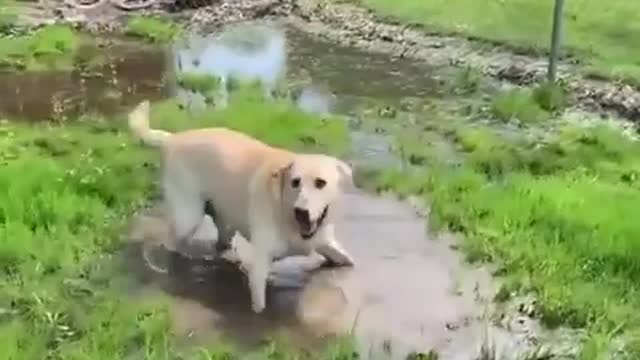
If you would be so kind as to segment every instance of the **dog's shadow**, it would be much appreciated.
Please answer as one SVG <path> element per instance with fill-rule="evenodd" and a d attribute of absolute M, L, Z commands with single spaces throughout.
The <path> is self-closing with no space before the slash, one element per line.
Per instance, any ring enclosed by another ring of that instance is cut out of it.
<path fill-rule="evenodd" d="M 309 273 L 303 270 L 296 271 L 290 267 L 289 271 L 275 283 L 271 282 L 267 289 L 267 308 L 260 314 L 255 314 L 251 309 L 250 295 L 246 276 L 236 265 L 220 258 L 209 260 L 191 258 L 164 250 L 160 250 L 167 266 L 167 273 L 160 273 L 151 269 L 142 258 L 142 246 L 140 242 L 131 242 L 126 249 L 126 270 L 139 285 L 159 288 L 165 293 L 175 298 L 196 301 L 211 313 L 199 315 L 204 318 L 214 312 L 216 321 L 210 326 L 222 331 L 228 336 L 237 339 L 248 345 L 258 344 L 264 339 L 272 336 L 275 331 L 285 328 L 292 329 L 298 336 L 308 330 L 300 323 L 298 310 L 304 288 L 314 271 L 323 271 L 322 267 Z"/>

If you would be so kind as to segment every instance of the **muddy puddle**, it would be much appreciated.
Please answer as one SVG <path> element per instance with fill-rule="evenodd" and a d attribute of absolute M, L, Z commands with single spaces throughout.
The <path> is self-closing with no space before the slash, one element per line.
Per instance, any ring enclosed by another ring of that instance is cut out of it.
<path fill-rule="evenodd" d="M 109 43 L 100 50 L 101 59 L 96 63 L 86 67 L 83 61 L 84 54 L 95 50 L 91 46 L 80 50 L 75 62 L 76 66 L 72 71 L 62 70 L 42 70 L 31 72 L 20 72 L 4 71 L 0 72 L 0 117 L 31 121 L 75 119 L 82 114 L 90 112 L 106 115 L 111 115 L 146 98 L 154 100 L 164 98 L 170 94 L 165 82 L 167 68 L 170 60 L 162 49 L 125 43 L 115 44 Z"/>
<path fill-rule="evenodd" d="M 176 95 L 192 106 L 201 101 L 198 95 L 176 86 L 175 72 L 203 71 L 224 78 L 235 76 L 260 80 L 271 91 L 282 81 L 296 88 L 295 99 L 299 106 L 311 111 L 322 112 L 336 111 L 343 113 L 350 111 L 361 101 L 374 99 L 387 102 L 397 102 L 406 97 L 421 98 L 437 95 L 438 84 L 429 76 L 434 70 L 404 59 L 395 59 L 377 54 L 373 55 L 346 47 L 319 41 L 293 28 L 270 24 L 250 25 L 250 28 L 238 24 L 221 35 L 200 36 L 195 34 L 167 48 L 128 43 L 112 39 L 100 39 L 101 60 L 88 68 L 82 61 L 87 55 L 81 51 L 76 60 L 74 69 L 70 71 L 0 72 L 0 117 L 31 120 L 68 119 L 87 112 L 112 115 L 129 107 L 144 98 L 155 100 Z M 95 50 L 87 47 L 87 53 Z"/>
<path fill-rule="evenodd" d="M 495 328 L 484 315 L 495 289 L 488 270 L 467 267 L 451 238 L 431 238 L 426 231 L 425 217 L 408 203 L 356 191 L 346 195 L 343 208 L 344 215 L 337 227 L 338 236 L 357 261 L 357 267 L 346 269 L 315 269 L 319 259 L 300 257 L 285 259 L 276 266 L 265 313 L 256 316 L 251 312 L 245 279 L 232 265 L 175 258 L 180 272 L 171 276 L 155 273 L 143 264 L 134 245 L 128 253 L 127 270 L 133 277 L 133 294 L 138 297 L 167 299 L 177 331 L 192 341 L 207 343 L 219 335 L 249 349 L 276 334 L 283 334 L 295 345 L 310 349 L 326 336 L 355 334 L 364 359 L 403 359 L 410 352 L 436 351 L 442 359 L 475 360 L 487 328 L 493 329 L 493 340 L 505 344 L 510 353 L 529 346 L 529 332 L 519 335 Z M 110 54 L 103 66 L 66 72 L 0 73 L 0 117 L 32 120 L 73 118 L 77 114 L 93 112 L 109 115 L 120 112 L 143 99 L 160 99 L 174 95 L 191 107 L 203 106 L 206 100 L 203 96 L 178 87 L 175 72 L 199 70 L 224 78 L 243 77 L 260 79 L 269 97 L 282 80 L 292 89 L 292 99 L 302 109 L 313 112 L 353 115 L 360 106 L 380 103 L 400 106 L 408 99 L 436 98 L 441 96 L 441 85 L 437 78 L 438 70 L 404 59 L 393 59 L 319 41 L 295 30 L 258 24 L 258 28 L 235 27 L 220 35 L 191 37 L 168 48 L 112 45 L 104 49 Z M 399 161 L 391 153 L 386 135 L 362 131 L 353 125 L 353 158 L 368 165 L 395 166 Z M 154 228 L 134 227 L 133 240 L 143 237 L 167 237 L 161 213 L 152 212 L 146 216 L 156 219 Z M 227 85 L 218 89 L 215 106 L 224 106 L 232 89 Z M 201 231 L 213 231 L 211 223 Z"/>
<path fill-rule="evenodd" d="M 319 339 L 328 336 L 355 334 L 364 358 L 404 359 L 408 353 L 435 350 L 446 359 L 472 359 L 482 338 L 484 322 L 477 318 L 483 314 L 483 302 L 493 290 L 488 272 L 467 268 L 462 262 L 458 253 L 451 249 L 451 239 L 431 239 L 427 237 L 425 220 L 414 207 L 390 197 L 374 197 L 359 190 L 346 194 L 341 211 L 343 215 L 337 226 L 339 238 L 358 262 L 355 268 L 317 268 L 320 259 L 312 257 L 290 257 L 276 264 L 268 297 L 268 306 L 265 314 L 255 315 L 250 310 L 249 295 L 244 277 L 231 265 L 209 263 L 208 267 L 197 269 L 204 264 L 196 260 L 184 260 L 174 263 L 179 270 L 170 276 L 155 273 L 142 265 L 136 252 L 130 253 L 133 272 L 145 287 L 140 291 L 143 296 L 171 295 L 171 304 L 178 331 L 202 342 L 217 336 L 234 340 L 249 348 L 276 334 L 284 335 L 295 344 L 306 348 L 323 343 Z M 137 238 L 151 233 L 151 229 L 138 229 Z"/>

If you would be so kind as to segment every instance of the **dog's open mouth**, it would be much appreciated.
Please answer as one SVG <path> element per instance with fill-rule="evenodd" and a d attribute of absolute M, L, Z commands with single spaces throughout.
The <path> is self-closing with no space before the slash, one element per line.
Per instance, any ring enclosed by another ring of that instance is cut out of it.
<path fill-rule="evenodd" d="M 312 238 L 320 227 L 321 227 L 328 213 L 328 206 L 326 206 L 323 211 L 321 215 L 317 220 L 313 221 L 310 220 L 307 211 L 302 212 L 296 211 L 295 215 L 296 221 L 299 227 L 301 237 L 306 240 Z"/>

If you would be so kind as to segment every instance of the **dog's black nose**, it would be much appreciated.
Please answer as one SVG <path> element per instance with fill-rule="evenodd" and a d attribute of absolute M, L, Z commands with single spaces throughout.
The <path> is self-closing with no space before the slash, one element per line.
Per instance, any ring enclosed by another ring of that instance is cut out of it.
<path fill-rule="evenodd" d="M 306 209 L 299 208 L 295 207 L 294 210 L 295 217 L 297 222 L 301 224 L 309 224 L 310 222 L 310 215 L 308 210 Z"/>

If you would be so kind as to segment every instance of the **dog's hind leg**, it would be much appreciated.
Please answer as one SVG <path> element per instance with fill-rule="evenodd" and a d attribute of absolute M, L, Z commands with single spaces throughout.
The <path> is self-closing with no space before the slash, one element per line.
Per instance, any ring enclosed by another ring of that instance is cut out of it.
<path fill-rule="evenodd" d="M 164 195 L 168 210 L 168 214 L 175 238 L 175 249 L 169 249 L 185 254 L 191 253 L 190 249 L 193 237 L 203 222 L 204 218 L 204 209 L 202 197 L 198 194 L 174 187 L 171 183 L 164 182 Z"/>
<path fill-rule="evenodd" d="M 227 250 L 231 248 L 232 239 L 235 233 L 235 230 L 230 228 L 224 218 L 218 214 L 215 208 L 214 204 L 212 200 L 206 200 L 204 204 L 204 213 L 210 217 L 211 217 L 218 231 L 218 238 L 216 242 L 215 249 L 217 254 L 221 254 Z"/>

